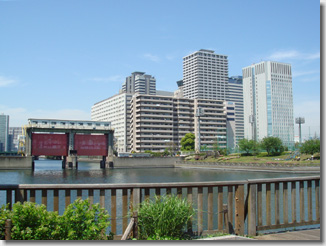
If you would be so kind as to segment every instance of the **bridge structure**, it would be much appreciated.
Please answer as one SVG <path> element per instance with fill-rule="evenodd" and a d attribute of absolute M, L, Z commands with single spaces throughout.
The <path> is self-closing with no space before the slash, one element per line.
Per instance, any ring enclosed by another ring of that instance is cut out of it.
<path fill-rule="evenodd" d="M 105 168 L 108 166 L 113 165 L 113 147 L 114 131 L 111 127 L 111 122 L 93 121 L 58 120 L 52 119 L 28 119 L 28 125 L 25 126 L 25 156 L 33 156 L 33 160 L 37 157 L 42 155 L 49 156 L 60 156 L 62 159 L 62 168 L 78 168 L 78 156 L 101 156 L 102 158 L 100 164 L 101 168 Z M 32 168 L 34 169 L 34 161 L 33 161 Z"/>

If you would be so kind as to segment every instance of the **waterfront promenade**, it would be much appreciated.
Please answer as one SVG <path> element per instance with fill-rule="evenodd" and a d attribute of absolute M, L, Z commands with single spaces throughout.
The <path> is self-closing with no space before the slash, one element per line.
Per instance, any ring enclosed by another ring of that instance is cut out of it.
<path fill-rule="evenodd" d="M 303 230 L 284 232 L 280 233 L 276 233 L 264 235 L 262 235 L 254 237 L 254 239 L 261 240 L 286 240 L 297 241 L 306 240 L 317 241 L 321 241 L 321 238 L 320 229 L 313 229 L 311 230 Z"/>

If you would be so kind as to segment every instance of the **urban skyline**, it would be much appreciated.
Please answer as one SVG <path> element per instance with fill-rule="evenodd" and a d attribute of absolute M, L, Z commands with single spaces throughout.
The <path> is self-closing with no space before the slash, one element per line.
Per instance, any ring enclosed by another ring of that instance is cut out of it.
<path fill-rule="evenodd" d="M 306 123 L 302 126 L 303 137 L 307 137 L 310 128 L 310 136 L 319 135 L 320 103 L 320 2 L 310 1 L 275 1 L 264 4 L 264 8 L 270 11 L 259 11 L 259 1 L 244 2 L 232 1 L 207 1 L 205 3 L 197 1 L 181 1 L 173 4 L 174 8 L 169 8 L 171 2 L 161 2 L 153 3 L 149 1 L 114 3 L 110 1 L 86 1 L 78 4 L 75 12 L 76 1 L 63 3 L 34 1 L 28 4 L 24 1 L 0 1 L 0 23 L 3 27 L 3 45 L 0 49 L 2 56 L 0 60 L 0 85 L 1 91 L 0 112 L 10 116 L 10 126 L 20 126 L 26 124 L 28 118 L 61 118 L 87 120 L 91 118 L 90 108 L 94 103 L 117 94 L 127 76 L 134 71 L 142 71 L 155 77 L 158 90 L 176 91 L 177 87 L 175 82 L 182 79 L 182 58 L 200 49 L 209 49 L 228 56 L 229 77 L 241 75 L 242 68 L 262 60 L 270 60 L 292 64 L 293 77 L 294 118 L 301 116 L 306 118 Z M 132 18 L 134 9 L 151 10 L 147 16 L 138 16 L 137 21 Z M 192 13 L 197 13 L 197 18 L 189 19 Z M 294 135 L 298 135 L 297 124 Z M 278 19 L 272 18 L 277 13 Z"/>

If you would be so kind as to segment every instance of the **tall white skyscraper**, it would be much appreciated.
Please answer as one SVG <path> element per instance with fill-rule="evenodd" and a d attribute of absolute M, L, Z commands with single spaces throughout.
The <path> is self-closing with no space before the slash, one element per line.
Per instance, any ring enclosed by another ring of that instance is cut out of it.
<path fill-rule="evenodd" d="M 199 99 L 226 100 L 226 92 L 228 80 L 228 60 L 227 56 L 223 55 L 215 54 L 214 51 L 210 50 L 201 49 L 183 58 L 183 94 L 185 98 Z"/>
<path fill-rule="evenodd" d="M 290 148 L 294 146 L 294 129 L 293 106 L 292 81 L 292 73 L 290 64 L 270 61 L 266 61 L 243 68 L 242 70 L 243 76 L 244 113 L 244 124 L 245 138 L 252 139 L 259 141 L 268 136 L 278 137 L 282 140 L 284 145 Z"/>

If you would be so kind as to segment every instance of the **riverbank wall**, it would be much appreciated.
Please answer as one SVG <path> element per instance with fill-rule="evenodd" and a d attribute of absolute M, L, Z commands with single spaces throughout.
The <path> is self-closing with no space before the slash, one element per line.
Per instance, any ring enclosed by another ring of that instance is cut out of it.
<path fill-rule="evenodd" d="M 3 169 L 7 170 L 16 169 L 32 169 L 32 157 L 12 156 L 0 156 L 0 170 Z"/>
<path fill-rule="evenodd" d="M 310 173 L 320 173 L 320 164 L 310 164 L 304 165 L 280 163 L 237 163 L 215 162 L 199 162 L 181 161 L 177 161 L 173 167 L 180 168 L 194 168 L 217 169 L 228 170 L 249 171 L 253 171 L 286 172 Z"/>
<path fill-rule="evenodd" d="M 147 167 L 152 168 L 173 168 L 175 167 L 175 163 L 178 162 L 183 161 L 183 157 L 149 157 L 151 158 L 145 157 L 139 157 L 131 158 L 125 157 L 127 158 L 120 158 L 117 157 L 113 158 L 113 168 L 143 168 Z"/>

